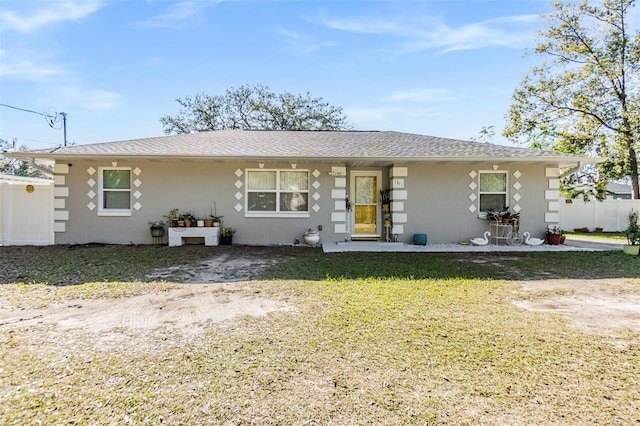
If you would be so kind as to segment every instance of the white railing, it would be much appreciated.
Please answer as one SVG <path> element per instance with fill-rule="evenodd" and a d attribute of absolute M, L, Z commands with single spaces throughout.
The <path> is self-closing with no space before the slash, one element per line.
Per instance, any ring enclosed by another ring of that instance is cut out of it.
<path fill-rule="evenodd" d="M 605 232 L 621 232 L 625 230 L 627 226 L 627 215 L 631 210 L 640 211 L 640 200 L 616 199 L 608 199 L 601 202 L 597 201 L 593 201 L 585 202 L 581 200 L 575 200 L 571 203 L 565 203 L 562 199 L 560 202 L 560 228 L 564 230 L 570 231 L 576 228 L 586 227 L 592 232 L 596 227 L 603 228 Z"/>

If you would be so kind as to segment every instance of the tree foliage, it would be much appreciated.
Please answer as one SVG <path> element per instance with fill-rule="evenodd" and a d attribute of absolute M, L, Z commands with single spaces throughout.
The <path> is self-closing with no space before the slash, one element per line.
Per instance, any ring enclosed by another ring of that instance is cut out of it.
<path fill-rule="evenodd" d="M 4 139 L 0 139 L 0 173 L 10 175 L 26 177 L 45 178 L 45 179 L 50 178 L 50 176 L 34 168 L 28 161 L 6 158 L 2 153 L 12 151 L 14 146 Z M 23 145 L 19 147 L 19 151 L 28 151 L 29 149 L 27 146 Z"/>
<path fill-rule="evenodd" d="M 180 106 L 178 114 L 174 116 L 166 115 L 160 118 L 165 134 L 174 134 L 227 129 L 278 130 L 340 130 L 352 128 L 341 108 L 329 105 L 320 98 L 314 98 L 308 93 L 304 95 L 296 95 L 286 92 L 278 94 L 270 91 L 268 87 L 259 84 L 252 86 L 244 85 L 237 88 L 230 88 L 222 95 L 208 95 L 203 93 L 176 99 Z"/>
<path fill-rule="evenodd" d="M 536 147 L 553 149 L 564 152 L 580 154 L 590 153 L 608 158 L 607 162 L 599 166 L 600 177 L 606 180 L 615 180 L 626 177 L 631 178 L 634 197 L 639 199 L 637 150 L 640 144 L 640 31 L 631 29 L 630 16 L 637 0 L 603 0 L 599 5 L 583 0 L 579 3 L 555 1 L 553 11 L 545 15 L 547 26 L 540 34 L 540 43 L 534 52 L 545 60 L 527 75 L 513 95 L 514 102 L 507 115 L 508 124 L 503 133 L 510 139 Z"/>

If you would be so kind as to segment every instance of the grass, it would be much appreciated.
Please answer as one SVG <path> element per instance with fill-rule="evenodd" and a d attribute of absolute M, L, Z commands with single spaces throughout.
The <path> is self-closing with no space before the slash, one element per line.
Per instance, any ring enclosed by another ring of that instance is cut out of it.
<path fill-rule="evenodd" d="M 570 236 L 575 239 L 593 239 L 602 240 L 623 241 L 627 240 L 626 236 L 624 232 L 590 232 L 586 233 L 566 232 L 566 235 Z"/>
<path fill-rule="evenodd" d="M 531 275 L 578 278 L 638 278 L 640 260 L 617 252 L 601 253 L 567 252 L 560 253 L 492 254 L 350 253 L 327 255 L 316 249 L 206 248 L 104 247 L 71 250 L 63 247 L 23 250 L 18 257 L 15 248 L 0 248 L 0 300 L 2 307 L 11 293 L 24 303 L 32 290 L 70 299 L 127 297 L 132 294 L 167 290 L 164 283 L 145 282 L 145 273 L 173 262 L 188 262 L 195 265 L 216 251 L 239 256 L 253 251 L 257 257 L 270 253 L 283 259 L 246 286 L 252 294 L 289 302 L 295 310 L 207 325 L 201 333 L 188 334 L 169 328 L 140 332 L 123 329 L 107 336 L 76 330 L 72 332 L 44 324 L 21 328 L 0 326 L 0 417 L 4 424 L 386 424 L 630 424 L 640 422 L 640 336 L 629 332 L 627 346 L 617 347 L 600 337 L 572 330 L 564 317 L 519 309 L 511 303 L 514 287 L 509 281 Z"/>

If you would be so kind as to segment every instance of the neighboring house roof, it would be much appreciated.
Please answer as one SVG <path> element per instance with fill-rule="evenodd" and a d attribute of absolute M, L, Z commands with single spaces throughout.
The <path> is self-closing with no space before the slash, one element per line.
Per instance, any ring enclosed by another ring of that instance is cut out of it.
<path fill-rule="evenodd" d="M 302 161 L 306 160 L 340 162 L 362 165 L 369 164 L 389 164 L 393 162 L 451 162 L 507 160 L 517 162 L 559 162 L 565 167 L 601 161 L 596 158 L 583 157 L 560 153 L 476 142 L 389 131 L 271 131 L 249 130 L 220 130 L 122 141 L 61 147 L 51 150 L 42 150 L 11 153 L 14 158 L 38 158 L 55 159 L 92 158 L 100 157 L 113 158 L 145 157 L 149 158 L 243 160 L 250 158 L 266 161 Z"/>
<path fill-rule="evenodd" d="M 609 183 L 606 185 L 606 189 L 617 194 L 630 194 L 632 193 L 632 189 L 631 185 L 622 184 L 618 183 Z"/>

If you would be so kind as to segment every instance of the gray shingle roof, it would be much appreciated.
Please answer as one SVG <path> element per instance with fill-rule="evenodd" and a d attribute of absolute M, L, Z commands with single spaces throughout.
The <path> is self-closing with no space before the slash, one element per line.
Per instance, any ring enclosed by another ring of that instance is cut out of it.
<path fill-rule="evenodd" d="M 530 161 L 534 162 L 566 160 L 573 162 L 587 159 L 566 154 L 484 143 L 389 131 L 266 131 L 244 130 L 222 130 L 205 132 L 63 147 L 52 150 L 41 150 L 28 153 L 14 153 L 16 157 L 58 158 L 89 157 L 139 157 L 245 159 L 300 160 L 309 159 L 338 161 L 355 160 L 438 161 L 497 160 Z"/>

